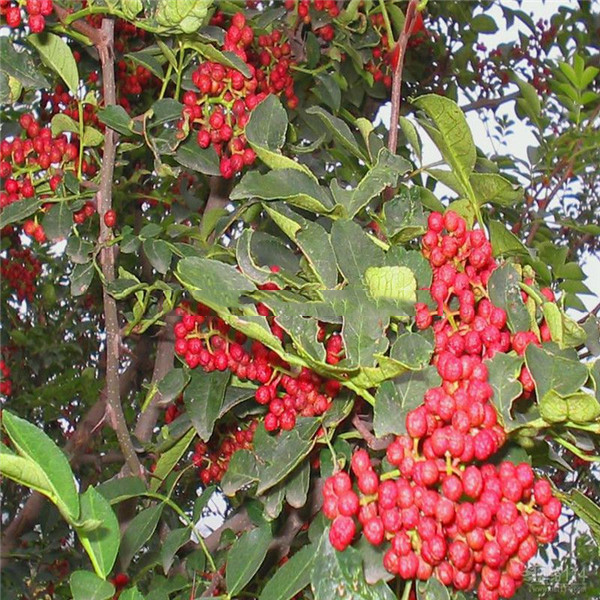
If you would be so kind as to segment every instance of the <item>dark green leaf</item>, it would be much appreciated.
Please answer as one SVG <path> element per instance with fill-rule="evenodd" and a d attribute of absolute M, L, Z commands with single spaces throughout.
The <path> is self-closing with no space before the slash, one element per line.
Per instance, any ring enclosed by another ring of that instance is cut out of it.
<path fill-rule="evenodd" d="M 27 89 L 37 90 L 50 88 L 50 84 L 39 70 L 30 54 L 26 52 L 17 52 L 8 36 L 2 36 L 0 39 L 0 71 L 16 79 Z"/>
<path fill-rule="evenodd" d="M 531 343 L 527 348 L 525 355 L 527 366 L 535 382 L 538 399 L 544 398 L 547 392 L 551 390 L 564 397 L 578 391 L 588 378 L 588 371 L 586 366 L 577 360 L 558 355 L 545 348 L 540 348 Z"/>
<path fill-rule="evenodd" d="M 229 551 L 225 575 L 228 593 L 232 596 L 240 592 L 248 584 L 263 562 L 272 539 L 271 526 L 266 523 L 259 527 L 245 533 L 234 543 Z"/>
<path fill-rule="evenodd" d="M 153 477 L 150 486 L 151 491 L 156 491 L 176 465 L 187 450 L 196 435 L 195 429 L 191 429 L 184 435 L 171 447 L 166 451 L 162 453 L 156 464 L 156 467 L 153 473 Z"/>
<path fill-rule="evenodd" d="M 494 256 L 499 256 L 504 255 L 509 256 L 513 255 L 524 256 L 528 256 L 528 251 L 521 241 L 501 223 L 497 221 L 490 221 L 489 226 L 490 235 Z"/>
<path fill-rule="evenodd" d="M 184 402 L 186 410 L 197 433 L 204 442 L 208 441 L 212 434 L 215 422 L 219 415 L 230 376 L 229 371 L 215 371 L 208 373 L 200 369 L 196 369 L 191 372 L 190 381 L 184 392 Z"/>
<path fill-rule="evenodd" d="M 259 597 L 259 600 L 289 600 L 306 587 L 310 582 L 310 577 L 315 554 L 315 549 L 311 544 L 296 552 L 285 564 L 277 569 L 272 577 L 268 580 Z"/>
<path fill-rule="evenodd" d="M 418 583 L 417 586 L 419 600 L 450 600 L 450 594 L 447 587 L 434 577 L 430 577 L 427 581 Z"/>
<path fill-rule="evenodd" d="M 92 281 L 94 274 L 94 266 L 92 262 L 90 262 L 83 264 L 75 264 L 70 277 L 71 283 L 71 292 L 73 296 L 79 296 L 85 293 Z"/>
<path fill-rule="evenodd" d="M 209 175 L 220 176 L 219 159 L 213 147 L 204 149 L 200 147 L 195 139 L 191 139 L 179 147 L 175 155 L 175 160 L 180 164 L 190 169 Z"/>
<path fill-rule="evenodd" d="M 285 497 L 288 504 L 294 508 L 300 508 L 304 506 L 306 502 L 310 479 L 310 463 L 307 461 L 297 469 L 290 478 L 290 479 L 285 488 Z"/>
<path fill-rule="evenodd" d="M 43 221 L 43 227 L 47 237 L 52 241 L 58 241 L 64 239 L 68 234 L 73 224 L 73 218 L 66 202 L 60 202 L 53 205 L 51 209 L 45 214 Z"/>
<path fill-rule="evenodd" d="M 118 503 L 125 500 L 143 495 L 147 490 L 143 481 L 138 476 L 128 476 L 111 479 L 102 483 L 95 488 L 98 492 L 112 504 Z"/>
<path fill-rule="evenodd" d="M 388 434 L 402 435 L 406 433 L 405 417 L 409 411 L 422 404 L 426 391 L 431 388 L 440 385 L 441 381 L 435 366 L 429 366 L 420 371 L 410 371 L 403 374 L 391 381 L 386 381 L 382 383 L 376 395 L 376 399 L 373 422 L 375 435 L 380 438 Z"/>
<path fill-rule="evenodd" d="M 352 545 L 343 552 L 336 551 L 328 541 L 328 531 L 324 531 L 315 554 L 311 576 L 311 586 L 316 600 L 330 600 L 337 598 L 348 600 L 394 600 L 396 597 L 385 583 L 381 581 L 374 585 L 367 583 L 363 572 L 361 555 Z"/>
<path fill-rule="evenodd" d="M 98 110 L 98 117 L 100 121 L 112 129 L 123 135 L 132 135 L 132 119 L 121 105 L 112 105 Z"/>
<path fill-rule="evenodd" d="M 233 266 L 214 260 L 196 257 L 188 257 L 179 261 L 176 271 L 176 276 L 183 286 L 190 290 L 197 300 L 206 304 L 216 310 L 221 310 L 225 307 L 237 306 L 239 298 L 243 293 L 252 291 L 256 289 L 253 283 L 245 277 Z"/>
<path fill-rule="evenodd" d="M 508 325 L 512 332 L 529 330 L 531 325 L 530 315 L 522 299 L 519 285 L 520 279 L 518 272 L 511 264 L 507 263 L 500 266 L 493 271 L 488 283 L 488 289 L 491 302 L 496 306 L 505 310 L 507 314 Z"/>
<path fill-rule="evenodd" d="M 390 357 L 413 370 L 419 370 L 429 365 L 433 351 L 434 345 L 432 337 L 418 333 L 406 332 L 398 337 L 391 348 Z"/>
<path fill-rule="evenodd" d="M 316 75 L 313 91 L 321 101 L 331 108 L 335 113 L 340 109 L 341 99 L 341 91 L 339 85 L 334 77 L 326 73 Z"/>
<path fill-rule="evenodd" d="M 471 183 L 477 202 L 481 205 L 489 203 L 505 206 L 514 206 L 522 200 L 524 196 L 524 191 L 521 186 L 515 185 L 501 175 L 493 173 L 473 173 L 470 178 Z"/>
<path fill-rule="evenodd" d="M 127 53 L 125 56 L 131 59 L 138 64 L 144 67 L 157 77 L 162 80 L 164 76 L 163 69 L 161 63 L 152 52 L 145 50 Z M 179 116 L 181 116 L 181 109 L 179 112 Z M 168 101 L 173 99 L 164 99 Z"/>
<path fill-rule="evenodd" d="M 257 171 L 250 171 L 244 175 L 242 179 L 229 196 L 233 200 L 237 200 L 249 198 L 258 198 L 264 200 L 285 200 L 290 204 L 312 212 L 323 213 L 331 212 L 334 203 L 325 189 L 320 186 L 312 177 L 303 172 L 296 169 L 282 167 L 280 169 L 263 174 Z"/>
<path fill-rule="evenodd" d="M 143 547 L 153 534 L 158 524 L 164 507 L 164 503 L 160 503 L 139 512 L 130 522 L 122 537 L 119 555 L 120 564 L 122 569 L 126 570 L 136 553 Z"/>
<path fill-rule="evenodd" d="M 479 14 L 470 19 L 470 25 L 473 31 L 480 33 L 494 33 L 498 31 L 498 27 L 494 18 L 489 15 L 485 14 Z M 432 596 L 431 599 L 427 598 L 425 600 L 437 600 L 438 596 Z"/>
<path fill-rule="evenodd" d="M 190 375 L 187 369 L 175 368 L 170 371 L 167 374 L 158 385 L 158 392 L 160 393 L 162 402 L 170 402 L 176 399 L 190 380 Z"/>
<path fill-rule="evenodd" d="M 157 239 L 148 239 L 143 242 L 143 249 L 146 256 L 154 269 L 162 274 L 166 274 L 170 266 L 172 255 L 171 249 L 168 243 L 163 240 Z"/>
<path fill-rule="evenodd" d="M 255 455 L 247 450 L 239 450 L 232 456 L 227 470 L 221 482 L 221 487 L 225 495 L 232 496 L 241 489 L 258 481 L 257 463 Z"/>
<path fill-rule="evenodd" d="M 190 531 L 187 527 L 171 530 L 162 544 L 161 551 L 161 560 L 164 573 L 167 575 L 173 563 L 174 558 L 178 550 L 186 543 L 190 540 Z"/>
<path fill-rule="evenodd" d="M 8 205 L 0 211 L 0 229 L 5 227 L 13 223 L 21 221 L 32 215 L 39 209 L 42 204 L 42 201 L 35 198 L 26 198 Z"/>
<path fill-rule="evenodd" d="M 421 191 L 423 188 L 401 186 L 396 196 L 384 204 L 384 220 L 383 224 L 385 232 L 396 243 L 405 243 L 426 232 L 427 227 L 427 222 L 423 210 L 423 206 L 421 202 Z"/>
<path fill-rule="evenodd" d="M 520 422 L 513 417 L 512 412 L 512 403 L 522 394 L 522 385 L 518 380 L 523 362 L 522 357 L 509 355 L 502 353 L 496 353 L 493 358 L 484 362 L 487 366 L 489 375 L 488 383 L 492 386 L 493 392 L 492 401 L 501 420 L 505 429 L 510 431 L 520 426 Z"/>
<path fill-rule="evenodd" d="M 113 597 L 115 590 L 114 586 L 97 575 L 89 571 L 78 570 L 72 573 L 69 580 L 71 592 L 73 600 L 107 600 Z"/>

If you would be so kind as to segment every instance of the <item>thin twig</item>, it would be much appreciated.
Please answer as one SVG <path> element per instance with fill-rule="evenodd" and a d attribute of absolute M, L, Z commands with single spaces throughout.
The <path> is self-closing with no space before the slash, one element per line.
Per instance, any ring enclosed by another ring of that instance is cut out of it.
<path fill-rule="evenodd" d="M 474 110 L 478 110 L 484 108 L 496 108 L 509 101 L 515 100 L 521 96 L 520 91 L 496 98 L 482 98 L 460 107 L 463 112 L 468 112 Z"/>
<path fill-rule="evenodd" d="M 403 30 L 397 43 L 394 52 L 398 52 L 396 65 L 394 70 L 391 97 L 391 111 L 390 132 L 388 142 L 388 148 L 391 153 L 395 153 L 397 148 L 398 136 L 398 127 L 402 97 L 401 99 L 401 94 L 403 67 L 406 49 L 411 33 L 416 13 L 417 0 L 410 0 L 406 13 L 406 16 Z"/>
<path fill-rule="evenodd" d="M 71 28 L 88 37 L 92 44 L 98 47 L 101 43 L 102 37 L 101 31 L 89 24 L 83 19 L 75 21 L 67 25 L 65 22 L 70 13 L 65 9 L 59 6 L 54 3 L 53 7 L 56 15 L 66 29 Z"/>
<path fill-rule="evenodd" d="M 100 188 L 98 192 L 98 211 L 100 218 L 100 228 L 99 243 L 101 247 L 100 256 L 100 265 L 104 279 L 103 300 L 106 334 L 106 354 L 107 358 L 106 373 L 107 405 L 111 422 L 114 427 L 118 442 L 128 467 L 133 475 L 144 477 L 144 472 L 135 451 L 122 408 L 119 391 L 119 359 L 121 340 L 116 302 L 105 287 L 115 279 L 115 248 L 107 244 L 112 238 L 112 229 L 104 224 L 104 215 L 112 208 L 112 191 L 118 134 L 113 130 L 107 127 L 105 134 L 100 180 Z M 116 105 L 116 90 L 114 66 L 114 20 L 104 18 L 100 31 L 100 39 L 97 46 L 102 68 L 104 106 Z"/>

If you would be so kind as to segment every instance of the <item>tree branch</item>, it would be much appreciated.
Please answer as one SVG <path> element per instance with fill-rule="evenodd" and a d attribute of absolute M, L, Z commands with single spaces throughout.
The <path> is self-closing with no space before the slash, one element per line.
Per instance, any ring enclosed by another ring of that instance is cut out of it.
<path fill-rule="evenodd" d="M 112 229 L 104 224 L 104 215 L 112 208 L 112 187 L 116 154 L 117 134 L 113 129 L 106 129 L 100 177 L 100 188 L 98 192 L 98 211 L 100 219 L 100 264 L 104 279 L 103 296 L 106 336 L 106 355 L 107 359 L 106 376 L 107 403 L 110 417 L 122 452 L 129 470 L 135 475 L 144 478 L 144 472 L 134 448 L 122 408 L 119 393 L 119 354 L 121 345 L 120 332 L 116 302 L 105 287 L 115 279 L 115 249 L 107 244 L 112 238 Z M 104 103 L 106 107 L 116 104 L 116 91 L 114 67 L 114 20 L 105 18 L 102 22 L 97 48 L 99 53 L 102 69 Z"/>
<path fill-rule="evenodd" d="M 151 388 L 157 385 L 167 374 L 173 367 L 174 355 L 174 342 L 173 327 L 177 319 L 175 313 L 169 313 L 166 318 L 166 323 L 160 332 L 157 347 L 154 368 L 151 383 Z M 145 410 L 140 414 L 135 430 L 135 436 L 142 442 L 148 442 L 159 415 L 162 399 L 160 392 L 156 391 Z"/>
<path fill-rule="evenodd" d="M 509 101 L 515 100 L 521 96 L 519 91 L 496 98 L 482 98 L 460 107 L 463 112 L 467 112 L 484 108 L 494 109 Z"/>
<path fill-rule="evenodd" d="M 81 33 L 90 39 L 91 43 L 98 47 L 101 43 L 102 37 L 100 30 L 94 27 L 83 20 L 74 21 L 74 22 L 68 25 L 64 22 L 69 15 L 69 11 L 61 7 L 54 3 L 53 5 L 54 11 L 56 15 L 66 29 L 71 28 Z"/>
<path fill-rule="evenodd" d="M 406 13 L 405 21 L 403 30 L 397 43 L 394 52 L 397 52 L 397 62 L 394 70 L 391 97 L 391 110 L 390 131 L 388 141 L 388 149 L 393 154 L 396 152 L 398 139 L 398 126 L 402 99 L 401 94 L 403 68 L 406 49 L 411 33 L 416 13 L 417 0 L 410 0 Z"/>
<path fill-rule="evenodd" d="M 352 423 L 370 448 L 376 451 L 385 450 L 393 440 L 393 436 L 389 435 L 382 437 L 384 438 L 378 439 L 371 431 L 371 427 L 366 422 L 361 420 L 358 414 L 355 414 L 352 419 Z"/>

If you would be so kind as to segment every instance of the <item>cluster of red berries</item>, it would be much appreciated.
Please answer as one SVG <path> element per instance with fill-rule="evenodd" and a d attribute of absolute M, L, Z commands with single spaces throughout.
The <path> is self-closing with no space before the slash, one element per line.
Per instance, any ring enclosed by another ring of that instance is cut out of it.
<path fill-rule="evenodd" d="M 52 14 L 54 8 L 52 0 L 26 0 L 24 8 L 27 16 L 27 23 L 32 33 L 41 33 L 45 28 L 46 22 L 44 18 Z M 21 6 L 22 2 L 15 2 L 12 0 L 0 0 L 0 15 L 4 16 L 7 25 L 11 28 L 16 28 L 21 25 L 22 19 Z"/>
<path fill-rule="evenodd" d="M 294 83 L 291 71 L 293 64 L 291 57 L 291 47 L 284 35 L 278 30 L 274 30 L 270 33 L 258 36 L 258 52 L 250 54 L 250 61 L 256 68 L 255 75 L 258 82 L 258 90 L 266 95 L 273 93 L 277 95 L 284 94 L 289 109 L 295 109 L 299 102 L 294 90 Z"/>
<path fill-rule="evenodd" d="M 33 198 L 36 194 L 36 186 L 47 180 L 53 192 L 62 180 L 62 173 L 73 166 L 79 155 L 79 148 L 63 134 L 54 137 L 49 127 L 42 127 L 32 114 L 28 113 L 21 115 L 19 122 L 26 136 L 16 137 L 11 141 L 5 139 L 0 144 L 0 177 L 3 181 L 2 186 L 3 190 L 0 194 L 0 210 L 6 206 L 25 198 Z M 90 170 L 86 162 L 86 171 Z M 52 174 L 54 167 L 58 171 Z"/>
<path fill-rule="evenodd" d="M 223 177 L 231 178 L 256 160 L 255 152 L 248 146 L 245 134 L 245 128 L 252 111 L 269 94 L 285 95 L 289 107 L 295 108 L 299 101 L 294 92 L 291 70 L 292 65 L 290 45 L 279 30 L 259 36 L 256 50 L 252 45 L 255 40 L 254 32 L 241 12 L 232 17 L 224 39 L 223 49 L 234 53 L 245 62 L 251 75 L 247 79 L 239 70 L 226 67 L 218 62 L 203 61 L 192 75 L 192 82 L 198 91 L 190 90 L 183 94 L 184 109 L 178 127 L 185 132 L 189 126 L 195 132 L 198 145 L 204 149 L 212 145 L 220 158 L 220 170 Z M 225 23 L 225 16 L 218 11 L 210 22 L 221 25 Z"/>
<path fill-rule="evenodd" d="M 182 357 L 190 368 L 200 367 L 209 372 L 231 370 L 239 379 L 253 381 L 259 385 L 255 393 L 256 402 L 269 408 L 263 423 L 267 431 L 290 430 L 295 427 L 297 416 L 317 416 L 323 414 L 340 391 L 340 383 L 334 380 L 325 380 L 305 367 L 297 374 L 291 372 L 289 366 L 276 353 L 257 341 L 250 342 L 239 332 L 232 333 L 230 326 L 202 305 L 198 305 L 197 310 L 193 312 L 189 306 L 181 306 L 176 310 L 182 318 L 175 326 L 175 352 Z M 266 306 L 258 304 L 258 312 L 269 320 L 272 332 L 282 340 L 285 335 Z"/>
<path fill-rule="evenodd" d="M 41 95 L 41 106 L 44 108 L 43 115 L 45 121 L 50 121 L 55 114 L 65 114 L 77 122 L 79 119 L 79 104 L 76 98 L 60 84 L 57 84 L 53 92 L 43 91 Z M 82 103 L 83 112 L 82 117 L 84 125 L 91 125 L 99 129 L 104 130 L 105 126 L 99 120 L 97 113 L 97 105 L 90 103 Z"/>
<path fill-rule="evenodd" d="M 386 570 L 405 579 L 427 579 L 433 576 L 458 590 L 477 589 L 479 600 L 495 600 L 512 597 L 522 583 L 526 564 L 535 555 L 538 544 L 551 542 L 557 534 L 561 505 L 546 480 L 536 480 L 530 465 L 503 462 L 497 467 L 487 462 L 504 443 L 506 436 L 491 402 L 493 394 L 484 360 L 498 352 L 523 351 L 528 343 L 540 343 L 531 332 L 516 332 L 512 337 L 506 327 L 507 312 L 491 303 L 487 295 L 487 282 L 496 265 L 489 242 L 482 230 L 467 230 L 465 221 L 452 211 L 430 214 L 422 245 L 433 271 L 430 293 L 438 308 L 434 311 L 419 302 L 416 306 L 416 324 L 419 329 L 434 327 L 435 345 L 433 360 L 443 384 L 425 392 L 424 403 L 406 415 L 407 435 L 396 437 L 387 449 L 386 458 L 395 470 L 378 475 L 365 449 L 354 453 L 351 464 L 359 493 L 353 489 L 351 476 L 341 471 L 325 481 L 323 513 L 333 521 L 329 540 L 340 552 L 354 540 L 357 519 L 367 540 L 374 545 L 388 544 L 383 560 Z"/>
<path fill-rule="evenodd" d="M 36 279 L 41 272 L 41 263 L 33 254 L 29 248 L 25 248 L 18 250 L 12 247 L 8 252 L 8 256 L 0 261 L 0 276 L 2 280 L 6 281 L 7 285 L 14 290 L 19 301 L 26 300 L 32 302 L 36 287 Z"/>
<path fill-rule="evenodd" d="M 211 440 L 210 446 L 203 442 L 196 443 L 192 459 L 193 463 L 198 469 L 199 476 L 204 486 L 214 482 L 220 482 L 228 468 L 231 457 L 238 450 L 244 449 L 248 450 L 252 448 L 252 441 L 258 424 L 258 420 L 252 420 L 249 424 L 243 427 L 238 424 L 229 425 L 223 432 L 217 434 L 219 440 L 218 445 Z"/>
<path fill-rule="evenodd" d="M 313 18 L 319 25 L 314 28 L 314 33 L 320 37 L 326 42 L 331 42 L 335 35 L 335 27 L 330 23 L 322 24 L 324 18 L 334 19 L 338 17 L 340 10 L 338 4 L 335 0 L 298 0 L 285 0 L 284 7 L 289 11 L 295 11 L 301 21 L 307 25 L 313 23 Z"/>
<path fill-rule="evenodd" d="M 35 220 L 29 220 L 24 221 L 23 227 L 23 231 L 25 234 L 39 243 L 43 243 L 47 240 L 46 235 L 42 225 Z"/>
<path fill-rule="evenodd" d="M 7 398 L 12 395 L 12 383 L 10 379 L 10 369 L 4 359 L 0 359 L 0 396 Z"/>

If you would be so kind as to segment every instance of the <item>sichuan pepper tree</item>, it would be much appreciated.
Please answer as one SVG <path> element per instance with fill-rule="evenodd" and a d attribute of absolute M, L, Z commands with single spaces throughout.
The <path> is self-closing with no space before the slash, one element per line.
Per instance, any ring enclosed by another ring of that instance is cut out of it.
<path fill-rule="evenodd" d="M 561 7 L 549 20 L 536 23 L 521 8 L 478 3 L 305 0 L 228 2 L 197 0 L 74 2 L 3 0 L 0 5 L 6 35 L 0 37 L 0 97 L 4 115 L 0 148 L 2 255 L 2 454 L 3 496 L 2 585 L 14 597 L 157 599 L 206 597 L 278 599 L 501 598 L 560 595 L 549 577 L 541 590 L 531 573 L 558 571 L 581 597 L 596 593 L 600 515 L 597 472 L 600 413 L 599 327 L 581 266 L 598 247 L 598 16 L 588 4 Z M 477 110 L 499 145 L 517 120 L 536 140 L 526 151 L 483 156 L 464 116 Z M 487 48 L 487 33 L 521 31 L 495 48 Z"/>

